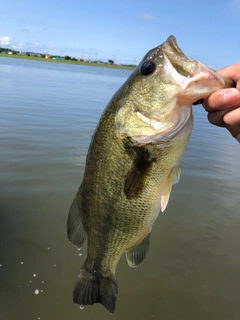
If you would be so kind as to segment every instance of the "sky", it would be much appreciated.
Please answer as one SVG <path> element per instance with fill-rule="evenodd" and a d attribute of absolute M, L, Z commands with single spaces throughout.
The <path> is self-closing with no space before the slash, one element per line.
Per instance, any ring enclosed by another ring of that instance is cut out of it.
<path fill-rule="evenodd" d="M 83 0 L 60 1 L 52 0 L 0 0 L 0 47 L 13 49 L 25 52 L 30 51 L 62 56 L 67 55 L 78 58 L 107 61 L 111 58 L 115 63 L 138 64 L 146 53 L 163 42 L 172 34 L 177 38 L 178 45 L 187 56 L 198 60 L 216 69 L 232 64 L 240 60 L 240 0 L 184 0 L 178 1 L 167 0 L 163 1 L 159 0 Z"/>

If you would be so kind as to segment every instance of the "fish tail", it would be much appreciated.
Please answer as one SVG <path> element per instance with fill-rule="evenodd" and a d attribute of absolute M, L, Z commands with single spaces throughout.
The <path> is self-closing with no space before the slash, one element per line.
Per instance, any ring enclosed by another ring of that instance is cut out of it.
<path fill-rule="evenodd" d="M 74 284 L 73 297 L 73 302 L 82 306 L 88 305 L 92 305 L 96 303 L 101 303 L 109 312 L 113 314 L 114 312 L 117 297 L 118 289 L 117 281 L 114 276 L 106 278 L 98 276 L 96 271 L 89 271 L 83 267 L 78 274 Z"/>

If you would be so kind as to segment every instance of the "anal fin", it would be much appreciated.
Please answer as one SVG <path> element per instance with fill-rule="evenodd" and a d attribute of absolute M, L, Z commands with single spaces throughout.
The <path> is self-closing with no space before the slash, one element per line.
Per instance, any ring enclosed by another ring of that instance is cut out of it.
<path fill-rule="evenodd" d="M 71 205 L 69 212 L 67 224 L 67 234 L 68 238 L 72 243 L 78 247 L 81 247 L 84 242 L 87 238 L 87 233 L 83 224 L 81 204 L 81 202 L 79 198 L 79 194 L 77 193 Z"/>
<path fill-rule="evenodd" d="M 149 250 L 150 238 L 150 232 L 139 244 L 132 248 L 127 251 L 126 252 L 126 258 L 129 266 L 132 267 L 137 267 L 142 263 L 146 256 Z"/>

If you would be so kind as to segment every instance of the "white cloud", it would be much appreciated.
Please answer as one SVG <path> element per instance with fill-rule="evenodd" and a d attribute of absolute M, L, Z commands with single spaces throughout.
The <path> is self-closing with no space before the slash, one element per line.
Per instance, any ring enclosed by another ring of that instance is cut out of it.
<path fill-rule="evenodd" d="M 6 45 L 10 44 L 11 41 L 9 37 L 7 36 L 2 36 L 4 37 L 0 37 L 0 44 L 2 45 Z"/>
<path fill-rule="evenodd" d="M 145 20 L 157 20 L 160 18 L 151 15 L 147 13 L 145 14 L 144 14 L 142 18 Z"/>
<path fill-rule="evenodd" d="M 17 43 L 13 45 L 12 44 L 12 49 L 17 50 L 21 50 L 23 48 L 23 44 L 21 43 Z"/>
<path fill-rule="evenodd" d="M 0 37 L 0 46 L 7 47 L 10 49 L 22 51 L 27 52 L 42 52 L 52 54 L 59 54 L 60 50 L 59 48 L 54 46 L 43 44 L 40 43 L 36 41 L 34 42 L 20 42 L 12 40 L 7 36 L 4 36 Z M 21 30 L 27 32 L 27 28 L 26 30 Z"/>

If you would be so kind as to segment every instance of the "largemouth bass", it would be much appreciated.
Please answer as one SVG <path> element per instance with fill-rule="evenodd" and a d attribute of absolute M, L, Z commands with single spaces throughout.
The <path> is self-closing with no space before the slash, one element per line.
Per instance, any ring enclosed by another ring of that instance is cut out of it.
<path fill-rule="evenodd" d="M 88 243 L 87 257 L 76 278 L 73 293 L 73 302 L 82 306 L 101 303 L 110 313 L 114 312 L 118 288 L 115 272 L 120 257 L 125 253 L 129 266 L 136 267 L 142 263 L 149 249 L 149 243 L 150 233 L 154 222 L 160 212 L 166 209 L 173 184 L 177 183 L 180 177 L 180 171 L 179 164 L 190 136 L 193 127 L 192 104 L 200 99 L 205 98 L 218 89 L 233 86 L 232 82 L 196 60 L 187 58 L 178 46 L 174 37 L 170 36 L 163 44 L 149 51 L 129 78 L 115 94 L 103 113 L 94 134 L 89 148 L 83 180 L 71 206 L 68 218 L 67 229 L 69 240 L 78 247 L 82 246 L 86 239 Z"/>

